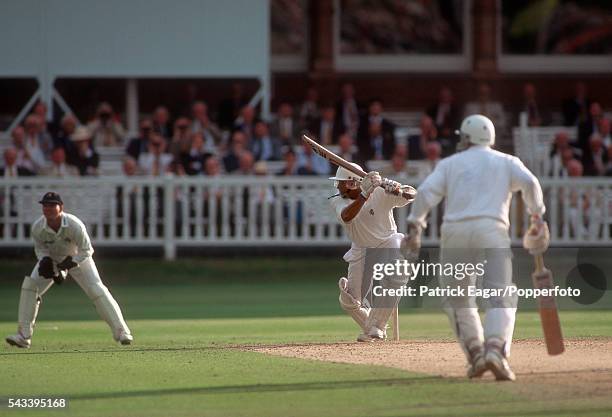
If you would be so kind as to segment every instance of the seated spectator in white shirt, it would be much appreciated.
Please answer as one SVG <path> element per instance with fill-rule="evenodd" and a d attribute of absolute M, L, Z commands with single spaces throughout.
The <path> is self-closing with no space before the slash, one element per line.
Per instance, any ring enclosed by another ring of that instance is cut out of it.
<path fill-rule="evenodd" d="M 6 148 L 3 153 L 4 161 L 4 167 L 0 169 L 0 176 L 7 178 L 25 176 L 31 176 L 36 175 L 32 172 L 25 168 L 17 166 L 17 151 L 13 148 Z"/>
<path fill-rule="evenodd" d="M 22 126 L 17 126 L 11 133 L 12 142 L 12 146 L 17 153 L 17 159 L 16 163 L 18 167 L 21 167 L 32 173 L 36 173 L 38 169 L 38 165 L 32 158 L 28 150 L 25 145 L 25 132 Z"/>
<path fill-rule="evenodd" d="M 144 175 L 153 176 L 159 176 L 164 175 L 169 172 L 171 163 L 173 160 L 172 154 L 166 152 L 167 144 L 163 137 L 156 133 L 151 136 L 148 145 L 148 152 L 141 154 L 138 160 L 138 164 L 141 171 Z"/>
<path fill-rule="evenodd" d="M 329 175 L 330 169 L 328 161 L 312 151 L 311 147 L 304 143 L 300 149 L 298 156 L 298 175 Z"/>
<path fill-rule="evenodd" d="M 66 154 L 64 148 L 60 147 L 56 147 L 51 154 L 51 159 L 52 165 L 44 170 L 44 175 L 59 178 L 78 177 L 79 173 L 76 167 L 72 166 L 66 164 Z"/>
<path fill-rule="evenodd" d="M 203 133 L 204 145 L 207 153 L 213 154 L 217 154 L 222 144 L 222 133 L 218 126 L 214 122 L 210 120 L 208 113 L 208 107 L 206 103 L 202 101 L 195 101 L 192 106 L 192 116 L 193 120 L 192 125 L 192 132 Z"/>

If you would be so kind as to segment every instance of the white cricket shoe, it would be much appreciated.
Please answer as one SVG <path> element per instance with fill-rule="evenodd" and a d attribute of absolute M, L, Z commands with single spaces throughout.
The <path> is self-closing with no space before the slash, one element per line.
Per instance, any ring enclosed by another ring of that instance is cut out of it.
<path fill-rule="evenodd" d="M 386 331 L 375 326 L 372 326 L 368 332 L 363 333 L 358 336 L 357 341 L 362 342 L 371 342 L 384 341 L 386 338 Z"/>
<path fill-rule="evenodd" d="M 27 349 L 31 347 L 31 338 L 26 338 L 20 333 L 16 333 L 18 334 L 7 336 L 5 340 L 8 344 L 14 346 Z"/>
<path fill-rule="evenodd" d="M 515 381 L 516 377 L 514 373 L 509 366 L 509 364 L 503 353 L 501 345 L 499 343 L 487 341 L 485 359 L 486 367 L 493 372 L 497 381 Z"/>
<path fill-rule="evenodd" d="M 122 345 L 130 345 L 133 341 L 133 336 L 129 333 L 123 330 L 119 333 L 119 334 L 115 341 L 119 342 Z"/>
<path fill-rule="evenodd" d="M 468 378 L 472 379 L 473 378 L 480 378 L 488 370 L 487 365 L 485 359 L 485 355 L 482 353 L 480 353 L 475 355 L 468 367 L 467 374 Z"/>

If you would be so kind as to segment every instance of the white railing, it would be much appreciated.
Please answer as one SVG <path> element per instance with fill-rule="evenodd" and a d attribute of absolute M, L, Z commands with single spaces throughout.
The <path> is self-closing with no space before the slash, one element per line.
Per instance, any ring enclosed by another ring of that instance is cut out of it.
<path fill-rule="evenodd" d="M 216 178 L 167 176 L 162 178 L 134 178 L 112 177 L 72 179 L 24 178 L 3 181 L 0 185 L 0 247 L 30 246 L 30 224 L 42 214 L 38 201 L 46 191 L 53 190 L 60 193 L 65 203 L 65 210 L 79 216 L 86 224 L 96 246 L 134 247 L 139 246 L 162 247 L 167 258 L 173 258 L 178 247 L 237 246 L 347 246 L 348 241 L 329 205 L 328 197 L 335 192 L 326 178 L 302 177 L 253 177 L 225 176 Z M 543 179 L 543 183 L 553 246 L 612 246 L 612 182 L 605 179 Z M 511 206 L 511 237 L 514 244 L 520 244 L 528 219 L 521 199 L 514 197 Z M 423 239 L 425 246 L 438 244 L 442 210 L 441 206 L 432 211 Z M 404 232 L 408 208 L 399 208 L 395 212 L 399 230 Z"/>

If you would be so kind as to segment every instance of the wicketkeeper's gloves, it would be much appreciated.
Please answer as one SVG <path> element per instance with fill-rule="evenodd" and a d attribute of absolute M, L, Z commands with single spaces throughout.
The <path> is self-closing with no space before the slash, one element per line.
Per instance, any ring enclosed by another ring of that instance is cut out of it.
<path fill-rule="evenodd" d="M 50 257 L 43 257 L 39 262 L 38 270 L 38 274 L 43 277 L 47 279 L 53 279 L 55 276 L 53 261 Z"/>
<path fill-rule="evenodd" d="M 71 256 L 67 256 L 64 260 L 57 264 L 58 269 L 66 271 L 71 269 L 79 265 L 75 262 L 74 262 Z"/>

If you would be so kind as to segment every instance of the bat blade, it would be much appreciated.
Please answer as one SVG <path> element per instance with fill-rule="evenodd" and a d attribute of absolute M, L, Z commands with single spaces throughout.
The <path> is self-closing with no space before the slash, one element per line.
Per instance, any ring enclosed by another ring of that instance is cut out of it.
<path fill-rule="evenodd" d="M 556 300 L 554 296 L 539 296 L 537 301 L 541 320 L 545 343 L 549 355 L 557 355 L 563 353 L 565 349 L 561 327 L 558 312 Z M 539 289 L 550 289 L 554 288 L 552 272 L 544 267 L 541 255 L 536 256 L 536 270 L 532 275 L 534 288 Z"/>

